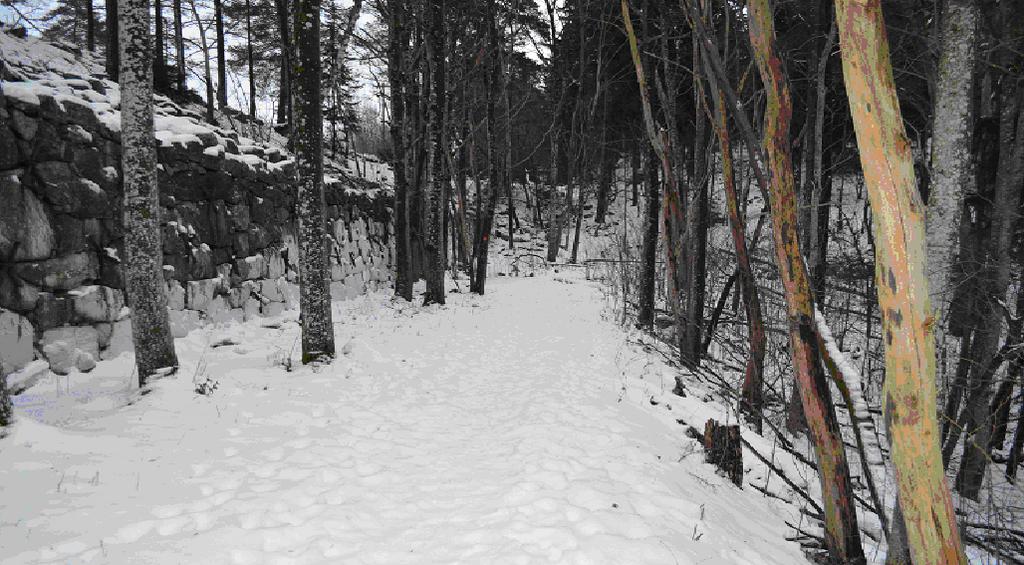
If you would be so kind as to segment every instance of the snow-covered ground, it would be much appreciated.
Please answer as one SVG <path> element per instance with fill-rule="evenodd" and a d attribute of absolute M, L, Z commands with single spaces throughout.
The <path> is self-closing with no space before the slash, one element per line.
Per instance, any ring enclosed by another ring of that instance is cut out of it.
<path fill-rule="evenodd" d="M 18 423 L 0 445 L 0 563 L 596 563 L 797 563 L 805 560 L 784 520 L 799 520 L 791 505 L 733 485 L 704 463 L 698 442 L 686 437 L 676 418 L 697 418 L 705 405 L 698 399 L 669 396 L 674 373 L 605 318 L 600 291 L 578 273 L 547 273 L 531 278 L 497 277 L 488 283 L 488 296 L 452 294 L 448 306 L 424 308 L 391 302 L 386 292 L 335 304 L 336 335 L 343 352 L 331 366 L 284 368 L 297 354 L 295 317 L 199 330 L 176 342 L 183 367 L 177 375 L 155 382 L 146 395 L 133 390 L 130 353 L 101 363 L 91 375 L 50 376 L 16 399 Z M 197 395 L 195 382 L 218 383 L 211 395 Z"/>

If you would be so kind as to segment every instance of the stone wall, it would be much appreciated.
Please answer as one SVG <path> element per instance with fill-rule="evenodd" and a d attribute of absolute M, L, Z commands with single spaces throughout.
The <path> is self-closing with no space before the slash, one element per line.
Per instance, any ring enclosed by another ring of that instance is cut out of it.
<path fill-rule="evenodd" d="M 4 376 L 37 359 L 45 359 L 56 373 L 91 369 L 96 360 L 118 354 L 130 346 L 130 312 L 125 306 L 119 258 L 123 234 L 121 219 L 119 97 L 116 85 L 96 76 L 86 62 L 56 67 L 17 60 L 6 69 L 0 106 L 0 367 Z M 159 97 L 156 120 L 163 231 L 163 258 L 173 333 L 178 337 L 206 322 L 244 321 L 257 316 L 273 316 L 297 305 L 296 272 L 296 231 L 291 156 L 278 146 L 256 143 L 229 129 L 205 124 L 199 113 Z M 337 299 L 350 297 L 391 280 L 392 248 L 389 238 L 389 211 L 382 188 L 333 168 L 325 180 L 332 241 L 331 262 L 332 292 Z M 2 37 L 6 53 L 12 42 L 28 50 L 28 41 Z"/>

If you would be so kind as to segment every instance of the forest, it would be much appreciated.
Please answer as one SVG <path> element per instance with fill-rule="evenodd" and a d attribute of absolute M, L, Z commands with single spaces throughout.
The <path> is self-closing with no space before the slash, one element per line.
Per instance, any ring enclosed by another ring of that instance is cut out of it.
<path fill-rule="evenodd" d="M 1017 477 L 1024 458 L 1024 10 L 1013 0 L 236 0 L 0 0 L 0 200 L 0 391 L 0 562 L 172 563 L 188 554 L 202 563 L 754 563 L 1024 563 L 1024 495 Z M 146 473 L 167 488 L 118 494 Z M 134 448 L 159 437 L 141 452 L 169 462 L 158 472 Z M 89 510 L 111 518 L 73 528 L 60 520 L 89 521 Z M 42 532 L 13 542 L 19 523 Z"/>

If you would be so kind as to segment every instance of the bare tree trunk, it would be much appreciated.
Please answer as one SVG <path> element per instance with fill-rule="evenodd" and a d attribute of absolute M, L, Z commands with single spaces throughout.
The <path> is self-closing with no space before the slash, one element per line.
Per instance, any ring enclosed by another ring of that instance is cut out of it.
<path fill-rule="evenodd" d="M 105 70 L 109 79 L 114 82 L 119 82 L 119 72 L 120 68 L 119 59 L 120 52 L 119 45 L 119 40 L 120 36 L 119 31 L 118 0 L 105 0 L 106 32 Z"/>
<path fill-rule="evenodd" d="M 836 4 L 837 23 L 841 39 L 844 77 L 871 207 L 876 245 L 876 283 L 885 339 L 886 377 L 884 385 L 885 415 L 908 545 L 913 563 L 967 563 L 956 524 L 951 495 L 945 480 L 938 443 L 939 433 L 936 417 L 935 352 L 934 317 L 929 301 L 926 267 L 927 256 L 924 210 L 913 169 L 913 158 L 903 123 L 889 56 L 889 46 L 879 0 L 838 0 Z"/>
<path fill-rule="evenodd" d="M 653 329 L 655 303 L 655 288 L 657 269 L 656 263 L 659 234 L 660 198 L 658 167 L 656 153 L 652 148 L 645 163 L 646 181 L 646 198 L 647 204 L 644 228 L 644 236 L 643 240 L 638 323 L 642 328 Z"/>
<path fill-rule="evenodd" d="M 93 0 L 86 0 L 86 40 L 87 50 L 91 53 L 95 52 L 95 17 Z"/>
<path fill-rule="evenodd" d="M 686 210 L 685 247 L 682 283 L 685 298 L 681 342 L 682 361 L 692 367 L 698 367 L 702 350 L 702 333 L 704 320 L 707 236 L 709 210 L 708 193 L 709 178 L 707 121 L 703 79 L 699 76 L 700 58 L 697 37 L 695 33 L 692 40 L 694 71 L 693 75 L 694 97 L 694 135 L 690 198 Z M 701 0 L 702 7 L 707 4 Z"/>
<path fill-rule="evenodd" d="M 247 40 L 246 47 L 248 74 L 249 96 L 249 113 L 251 118 L 257 119 L 256 94 L 253 46 L 252 39 L 252 11 L 251 0 L 246 0 L 246 36 Z M 175 0 L 176 2 L 181 0 Z"/>
<path fill-rule="evenodd" d="M 495 0 L 487 0 L 485 13 L 486 37 L 487 41 L 486 56 L 488 58 L 485 78 L 486 92 L 486 107 L 489 175 L 486 199 L 483 214 L 478 213 L 478 243 L 474 246 L 476 275 L 471 286 L 471 291 L 481 295 L 485 293 L 488 257 L 488 251 L 496 204 L 499 197 L 500 175 L 499 169 L 495 109 L 495 88 L 499 78 L 500 66 L 498 60 L 498 52 L 499 48 L 496 29 Z"/>
<path fill-rule="evenodd" d="M 224 108 L 228 106 L 227 97 L 226 58 L 223 13 L 223 0 L 214 0 L 214 10 L 216 41 L 217 55 L 217 107 Z"/>
<path fill-rule="evenodd" d="M 295 79 L 293 86 L 295 127 L 292 133 L 296 164 L 300 295 L 300 321 L 302 328 L 302 360 L 304 364 L 333 358 L 335 354 L 335 342 L 332 316 L 328 252 L 328 233 L 325 215 L 325 199 L 323 185 L 323 130 L 321 94 L 322 74 L 320 51 L 320 0 L 294 0 L 295 44 L 297 48 L 297 59 L 292 72 Z"/>
<path fill-rule="evenodd" d="M 426 292 L 424 296 L 424 304 L 436 303 L 445 304 L 444 273 L 445 256 L 444 236 L 444 216 L 448 179 L 445 157 L 447 150 L 445 139 L 446 86 L 445 67 L 445 0 L 430 0 L 428 7 L 429 13 L 428 36 L 426 44 L 431 78 L 431 94 L 429 106 L 429 146 L 428 165 L 430 184 L 424 200 L 427 206 L 425 243 L 426 261 Z"/>
<path fill-rule="evenodd" d="M 554 263 L 557 259 L 561 236 L 562 212 L 560 212 L 561 198 L 558 192 L 558 160 L 559 142 L 555 124 L 552 124 L 550 165 L 548 178 L 550 190 L 548 201 L 548 224 L 546 233 L 547 239 L 547 261 Z"/>
<path fill-rule="evenodd" d="M 389 0 L 389 29 L 388 72 L 391 91 L 391 121 L 390 128 L 394 157 L 393 161 L 395 196 L 396 273 L 395 294 L 407 301 L 412 301 L 413 287 L 413 277 L 411 271 L 409 242 L 408 187 L 406 168 L 406 147 L 405 138 L 406 118 L 405 105 L 406 73 L 404 57 L 408 44 L 408 34 L 405 28 L 406 14 L 403 0 Z"/>
<path fill-rule="evenodd" d="M 964 194 L 973 192 L 974 180 L 971 160 L 971 142 L 973 126 L 974 68 L 976 63 L 977 39 L 980 22 L 979 8 L 976 0 L 945 0 L 941 29 L 941 48 L 935 90 L 933 133 L 931 147 L 931 178 L 929 188 L 926 226 L 929 286 L 939 330 L 943 331 L 945 318 L 951 299 L 950 277 L 958 247 L 957 238 Z"/>
<path fill-rule="evenodd" d="M 176 61 L 175 70 L 175 85 L 179 93 L 183 93 L 187 90 L 186 67 L 183 32 L 182 11 L 181 0 L 173 0 L 172 6 L 173 16 L 175 57 Z"/>
<path fill-rule="evenodd" d="M 123 266 L 127 302 L 132 311 L 132 331 L 139 385 L 144 386 L 148 377 L 167 368 L 177 368 L 178 364 L 168 318 L 167 299 L 163 277 L 160 214 L 156 148 L 154 143 L 152 53 L 149 0 L 121 0 L 118 7 L 120 57 L 122 140 L 123 211 L 125 260 Z"/>
<path fill-rule="evenodd" d="M 292 128 L 292 102 L 291 89 L 292 49 L 288 22 L 289 18 L 289 0 L 275 0 L 278 22 L 278 27 L 281 43 L 280 92 L 277 116 L 277 124 L 286 126 L 289 132 Z"/>
<path fill-rule="evenodd" d="M 735 186 L 733 165 L 724 98 L 724 94 L 712 83 L 712 92 L 715 105 L 715 130 L 718 137 L 722 162 L 723 182 L 732 237 L 737 260 L 741 292 L 747 316 L 750 348 L 740 395 L 739 408 L 759 434 L 762 429 L 762 411 L 763 369 L 767 340 L 761 310 L 759 297 L 746 243 L 745 223 L 740 213 L 739 200 Z"/>
<path fill-rule="evenodd" d="M 165 57 L 163 5 L 161 0 L 155 0 L 154 12 L 155 26 L 155 43 L 152 63 L 154 71 L 153 78 L 154 87 L 157 92 L 167 92 L 169 85 L 169 81 L 167 73 L 167 66 Z"/>
<path fill-rule="evenodd" d="M 844 444 L 821 363 L 815 332 L 813 297 L 797 234 L 796 200 L 789 132 L 792 113 L 792 104 L 784 66 L 776 49 L 773 15 L 769 0 L 749 0 L 748 5 L 750 39 L 759 71 L 767 93 L 767 106 L 764 118 L 765 149 L 771 174 L 769 179 L 771 215 L 778 268 L 784 287 L 790 331 L 790 345 L 800 394 L 818 464 L 825 512 L 825 543 L 832 560 L 843 563 L 862 563 L 865 559 L 861 543 Z"/>
<path fill-rule="evenodd" d="M 194 19 L 198 28 L 200 43 L 203 52 L 204 62 L 204 74 L 206 90 L 206 104 L 207 120 L 210 124 L 215 123 L 214 100 L 214 91 L 210 60 L 210 51 L 208 42 L 206 38 L 206 28 L 201 19 L 198 12 L 195 0 L 189 0 Z"/>
<path fill-rule="evenodd" d="M 621 0 L 621 10 L 641 98 L 645 130 L 649 141 L 660 162 L 662 175 L 662 183 L 664 195 L 663 218 L 665 225 L 667 269 L 671 291 L 670 301 L 676 302 L 677 282 L 674 274 L 677 267 L 677 241 L 673 234 L 682 221 L 681 204 L 678 197 L 678 186 L 674 170 L 670 158 L 672 148 L 670 136 L 663 130 L 659 130 L 654 118 L 647 80 L 637 40 L 630 16 L 628 0 Z M 648 225 L 648 231 L 653 229 Z"/>

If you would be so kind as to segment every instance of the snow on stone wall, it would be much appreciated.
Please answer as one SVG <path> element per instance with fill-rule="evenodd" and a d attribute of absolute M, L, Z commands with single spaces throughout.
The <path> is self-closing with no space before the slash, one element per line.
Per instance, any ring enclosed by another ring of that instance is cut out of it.
<path fill-rule="evenodd" d="M 0 373 L 10 374 L 43 358 L 56 373 L 90 369 L 96 360 L 118 354 L 130 346 L 130 312 L 125 306 L 119 258 L 123 233 L 121 220 L 119 91 L 116 84 L 104 79 L 97 66 L 35 39 L 18 39 L 0 31 L 0 50 L 7 64 L 0 107 Z M 206 322 L 217 323 L 279 314 L 286 308 L 297 307 L 296 266 L 297 251 L 292 156 L 279 147 L 259 143 L 203 121 L 201 114 L 158 96 L 155 121 L 162 209 L 164 267 L 173 332 L 178 337 Z M 332 293 L 339 300 L 392 280 L 392 246 L 385 192 L 375 184 L 333 168 L 325 180 L 330 225 Z"/>

